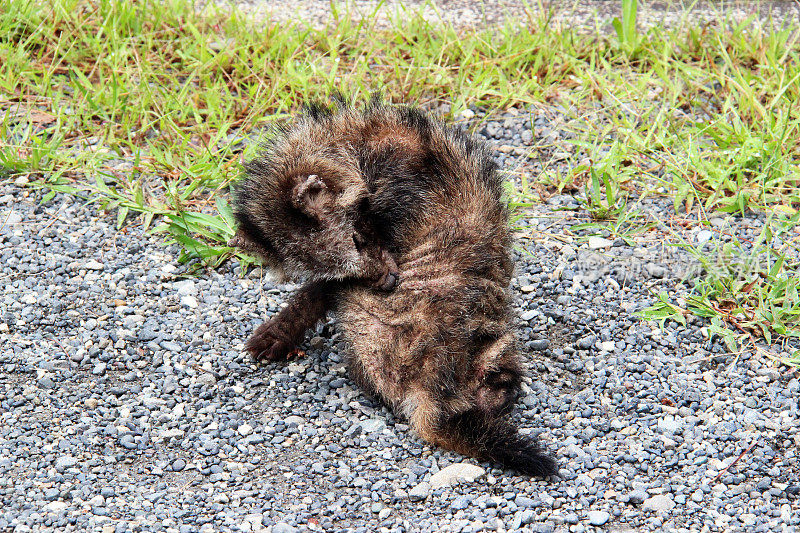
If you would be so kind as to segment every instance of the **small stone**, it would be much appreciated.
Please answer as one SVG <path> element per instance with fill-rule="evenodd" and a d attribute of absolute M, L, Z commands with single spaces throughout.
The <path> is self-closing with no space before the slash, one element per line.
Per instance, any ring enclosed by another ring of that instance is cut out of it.
<path fill-rule="evenodd" d="M 696 242 L 699 244 L 703 244 L 710 240 L 713 236 L 713 232 L 709 230 L 705 229 L 698 232 L 696 236 Z"/>
<path fill-rule="evenodd" d="M 664 448 L 670 450 L 675 448 L 677 444 L 678 443 L 674 440 L 668 437 L 662 435 L 661 438 Z"/>
<path fill-rule="evenodd" d="M 745 526 L 751 527 L 756 524 L 758 518 L 755 514 L 751 513 L 745 513 L 740 515 L 740 519 Z"/>
<path fill-rule="evenodd" d="M 521 512 L 520 519 L 520 525 L 530 525 L 534 523 L 536 519 L 536 516 L 533 510 L 529 509 L 525 509 Z M 533 529 L 532 531 L 549 531 L 545 529 L 544 529 Z M 544 528 L 548 526 L 545 524 L 541 524 L 541 527 Z M 552 529 L 548 530 L 552 533 Z"/>
<path fill-rule="evenodd" d="M 216 378 L 212 373 L 205 373 L 200 374 L 196 379 L 198 384 L 209 386 L 215 386 L 217 382 Z"/>
<path fill-rule="evenodd" d="M 232 38 L 226 38 L 228 39 L 215 40 L 208 43 L 208 48 L 215 52 L 219 52 L 225 49 L 229 49 L 234 46 L 236 41 Z"/>
<path fill-rule="evenodd" d="M 514 502 L 518 507 L 525 508 L 535 508 L 537 505 L 537 501 L 529 497 L 521 495 L 517 495 L 514 500 Z"/>
<path fill-rule="evenodd" d="M 460 496 L 451 502 L 450 507 L 454 510 L 463 510 L 469 507 L 472 500 L 472 498 L 465 496 Z"/>
<path fill-rule="evenodd" d="M 242 436 L 246 436 L 251 434 L 253 432 L 253 428 L 250 424 L 244 423 L 237 428 L 238 433 Z"/>
<path fill-rule="evenodd" d="M 654 278 L 660 279 L 665 277 L 667 273 L 666 269 L 663 267 L 654 263 L 648 263 L 645 268 L 649 275 Z"/>
<path fill-rule="evenodd" d="M 264 528 L 262 526 L 264 518 L 264 515 L 260 513 L 251 513 L 246 515 L 245 520 L 250 523 L 254 531 L 258 531 Z"/>
<path fill-rule="evenodd" d="M 320 349 L 324 346 L 325 342 L 325 338 L 318 336 L 313 336 L 309 342 L 309 346 L 312 348 L 316 349 Z"/>
<path fill-rule="evenodd" d="M 157 409 L 166 404 L 166 400 L 161 398 L 153 397 L 146 397 L 142 399 L 142 405 L 151 410 Z"/>
<path fill-rule="evenodd" d="M 593 236 L 588 238 L 588 245 L 590 249 L 595 250 L 609 248 L 613 245 L 613 241 L 601 237 Z"/>
<path fill-rule="evenodd" d="M 475 112 L 470 109 L 466 109 L 462 110 L 460 114 L 461 118 L 465 120 L 469 120 L 475 117 Z"/>
<path fill-rule="evenodd" d="M 182 351 L 182 348 L 180 344 L 173 341 L 164 341 L 160 343 L 161 347 L 170 352 L 177 353 Z"/>
<path fill-rule="evenodd" d="M 295 415 L 291 415 L 287 417 L 286 417 L 284 421 L 287 426 L 293 426 L 291 425 L 297 426 L 302 425 L 305 421 L 305 419 L 299 416 Z"/>
<path fill-rule="evenodd" d="M 294 533 L 298 531 L 296 528 L 284 522 L 279 522 L 272 526 L 272 533 Z"/>
<path fill-rule="evenodd" d="M 184 459 L 180 458 L 179 458 L 172 462 L 172 470 L 176 472 L 180 472 L 181 471 L 186 467 L 186 463 Z"/>
<path fill-rule="evenodd" d="M 119 397 L 120 397 L 126 394 L 126 389 L 122 387 L 112 387 L 108 389 L 108 393 L 114 396 Z"/>
<path fill-rule="evenodd" d="M 46 375 L 37 380 L 37 387 L 44 389 L 52 389 L 56 387 L 55 383 L 50 376 Z"/>
<path fill-rule="evenodd" d="M 657 512 L 662 511 L 667 511 L 673 508 L 675 504 L 671 497 L 667 495 L 656 495 L 650 498 L 649 498 L 643 502 L 643 509 Z"/>
<path fill-rule="evenodd" d="M 59 513 L 67 507 L 67 503 L 60 501 L 54 501 L 47 504 L 45 508 L 51 512 L 55 513 Z"/>
<path fill-rule="evenodd" d="M 136 449 L 137 447 L 133 435 L 129 434 L 125 434 L 120 437 L 119 441 L 120 445 L 127 449 Z"/>
<path fill-rule="evenodd" d="M 596 526 L 601 526 L 607 523 L 610 518 L 610 514 L 605 511 L 588 511 L 588 519 L 590 524 Z"/>
<path fill-rule="evenodd" d="M 410 499 L 413 501 L 418 501 L 425 500 L 428 496 L 431 490 L 431 484 L 427 482 L 421 482 L 411 489 L 408 494 Z"/>
<path fill-rule="evenodd" d="M 520 317 L 523 321 L 527 322 L 531 320 L 536 317 L 538 313 L 533 310 L 529 310 L 523 313 L 522 313 Z"/>
<path fill-rule="evenodd" d="M 432 475 L 430 479 L 431 488 L 436 489 L 442 487 L 455 485 L 463 481 L 472 482 L 485 474 L 485 470 L 479 466 L 468 463 L 456 463 L 449 466 Z"/>
<path fill-rule="evenodd" d="M 27 175 L 22 175 L 17 177 L 14 181 L 14 185 L 18 187 L 23 187 L 29 183 L 29 179 Z"/>
<path fill-rule="evenodd" d="M 577 348 L 586 350 L 591 349 L 594 345 L 596 341 L 596 336 L 590 335 L 579 339 L 576 343 Z"/>
<path fill-rule="evenodd" d="M 173 283 L 173 287 L 177 290 L 178 294 L 182 296 L 191 295 L 197 294 L 197 290 L 196 283 L 192 280 L 184 280 Z"/>
<path fill-rule="evenodd" d="M 102 362 L 99 362 L 93 367 L 92 372 L 93 375 L 101 375 L 105 374 L 107 367 L 106 363 Z"/>
<path fill-rule="evenodd" d="M 145 320 L 144 316 L 140 314 L 131 314 L 133 315 L 126 316 L 123 320 L 123 324 L 126 328 L 130 329 L 134 329 Z"/>
<path fill-rule="evenodd" d="M 788 522 L 792 515 L 792 507 L 789 503 L 781 505 L 780 510 L 780 517 L 783 522 Z"/>
<path fill-rule="evenodd" d="M 365 433 L 372 433 L 382 431 L 386 426 L 386 421 L 379 419 L 367 419 L 369 420 L 361 421 L 359 424 Z"/>
<path fill-rule="evenodd" d="M 0 212 L 0 231 L 4 227 L 9 227 L 21 223 L 23 219 L 21 215 L 15 210 L 8 211 L 4 211 Z"/>
<path fill-rule="evenodd" d="M 608 352 L 613 352 L 615 349 L 615 342 L 613 341 L 605 341 L 601 342 L 600 347 L 601 351 Z"/>
<path fill-rule="evenodd" d="M 301 362 L 300 363 L 296 362 L 293 362 L 288 364 L 287 368 L 290 372 L 295 373 L 304 373 L 307 369 L 306 365 Z"/>
<path fill-rule="evenodd" d="M 520 287 L 520 291 L 524 293 L 530 293 L 535 291 L 537 287 L 527 284 L 529 285 L 524 285 Z"/>
<path fill-rule="evenodd" d="M 529 345 L 532 350 L 537 351 L 544 351 L 548 349 L 550 345 L 550 341 L 547 339 L 538 339 L 530 342 Z"/>
<path fill-rule="evenodd" d="M 643 503 L 648 496 L 648 494 L 645 490 L 639 489 L 631 491 L 628 495 L 628 503 L 635 505 L 639 505 Z"/>
<path fill-rule="evenodd" d="M 197 308 L 199 304 L 197 300 L 194 296 L 190 295 L 186 295 L 181 297 L 181 305 L 185 307 L 192 308 Z"/>
<path fill-rule="evenodd" d="M 683 418 L 678 416 L 666 415 L 658 419 L 657 424 L 658 429 L 665 433 L 673 434 L 681 432 L 685 424 Z"/>
<path fill-rule="evenodd" d="M 84 265 L 85 268 L 91 270 L 102 270 L 103 268 L 103 264 L 95 260 L 88 260 Z"/>
<path fill-rule="evenodd" d="M 55 463 L 55 467 L 58 472 L 62 472 L 65 470 L 74 466 L 78 463 L 77 459 L 71 456 L 62 456 L 57 459 Z"/>

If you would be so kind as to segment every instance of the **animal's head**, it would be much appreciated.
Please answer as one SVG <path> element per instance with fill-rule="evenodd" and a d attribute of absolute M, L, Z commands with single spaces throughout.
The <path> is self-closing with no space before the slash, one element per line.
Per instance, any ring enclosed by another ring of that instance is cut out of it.
<path fill-rule="evenodd" d="M 371 223 L 368 191 L 357 169 L 339 154 L 304 154 L 296 159 L 276 158 L 273 154 L 246 164 L 247 176 L 238 189 L 236 196 L 236 212 L 239 228 L 231 244 L 258 256 L 274 271 L 290 279 L 342 279 L 355 278 L 367 280 L 377 287 L 388 290 L 394 287 L 397 277 L 397 266 L 384 248 Z"/>

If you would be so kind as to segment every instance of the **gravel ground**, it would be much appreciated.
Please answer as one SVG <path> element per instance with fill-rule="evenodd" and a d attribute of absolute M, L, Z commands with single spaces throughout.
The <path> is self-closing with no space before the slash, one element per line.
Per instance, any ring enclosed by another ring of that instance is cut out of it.
<path fill-rule="evenodd" d="M 582 244 L 564 235 L 576 214 L 553 209 L 577 204 L 572 196 L 554 196 L 522 221 L 514 291 L 519 328 L 532 373 L 515 417 L 560 457 L 563 479 L 551 482 L 526 479 L 424 444 L 409 432 L 408 426 L 362 394 L 346 376 L 341 343 L 333 321 L 320 325 L 303 344 L 308 357 L 285 364 L 253 365 L 242 352 L 243 341 L 258 323 L 278 310 L 294 287 L 274 284 L 256 270 L 242 276 L 236 263 L 191 279 L 176 259 L 180 250 L 133 228 L 115 232 L 113 218 L 62 194 L 43 206 L 31 190 L 0 184 L 0 496 L 0 531 L 269 531 L 283 533 L 298 530 L 351 531 L 794 531 L 800 529 L 797 497 L 800 489 L 799 375 L 751 353 L 729 356 L 721 344 L 709 340 L 700 320 L 660 330 L 633 317 L 659 290 L 681 290 L 676 278 L 692 264 L 664 244 L 665 234 L 657 230 L 638 235 L 635 246 L 600 238 Z M 533 138 L 562 137 L 557 114 L 513 112 L 480 125 L 479 132 L 494 141 L 501 166 L 520 171 Z M 764 217 L 714 218 L 713 227 L 745 238 L 757 233 Z M 673 216 L 668 200 L 651 200 L 641 208 L 663 219 Z M 686 225 L 683 236 L 696 242 L 709 238 L 701 227 Z"/>
<path fill-rule="evenodd" d="M 352 15 L 357 20 L 364 16 L 370 16 L 377 8 L 379 26 L 388 24 L 393 13 L 421 10 L 428 21 L 444 20 L 458 27 L 483 27 L 501 25 L 507 20 L 525 20 L 527 16 L 525 1 L 519 0 L 439 0 L 432 5 L 429 0 L 357 0 L 350 2 Z M 736 22 L 752 17 L 763 23 L 773 22 L 779 24 L 785 20 L 796 20 L 800 15 L 800 4 L 793 0 L 767 0 L 763 1 L 741 0 L 690 1 L 665 0 L 661 1 L 640 1 L 638 19 L 640 28 L 648 28 L 660 23 L 671 25 L 679 23 L 686 12 L 693 22 L 718 21 L 721 13 L 729 14 Z M 316 27 L 324 27 L 331 18 L 330 0 L 211 0 L 222 6 L 233 4 L 262 18 L 272 18 L 284 21 L 304 20 Z M 552 23 L 580 27 L 590 30 L 598 26 L 603 31 L 614 33 L 609 21 L 620 15 L 620 2 L 605 0 L 543 0 L 541 4 L 552 11 Z M 540 2 L 533 0 L 526 3 L 534 10 L 538 9 Z"/>

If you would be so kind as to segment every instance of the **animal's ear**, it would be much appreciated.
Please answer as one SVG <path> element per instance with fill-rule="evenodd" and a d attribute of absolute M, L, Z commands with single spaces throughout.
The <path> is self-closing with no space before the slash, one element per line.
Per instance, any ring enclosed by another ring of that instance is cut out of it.
<path fill-rule="evenodd" d="M 324 200 L 321 193 L 327 189 L 327 185 L 315 174 L 311 174 L 306 178 L 299 181 L 292 191 L 292 202 L 295 207 L 309 216 L 319 219 L 323 213 L 323 206 Z"/>

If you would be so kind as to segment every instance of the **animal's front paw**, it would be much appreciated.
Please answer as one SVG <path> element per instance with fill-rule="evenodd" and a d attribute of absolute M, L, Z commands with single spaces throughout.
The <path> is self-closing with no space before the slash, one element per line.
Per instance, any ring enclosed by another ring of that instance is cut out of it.
<path fill-rule="evenodd" d="M 295 344 L 283 330 L 275 320 L 270 320 L 259 326 L 247 342 L 245 348 L 256 361 L 270 361 L 287 359 L 295 350 Z"/>
<path fill-rule="evenodd" d="M 397 285 L 399 278 L 399 273 L 397 272 L 387 271 L 379 278 L 373 283 L 373 287 L 379 290 L 388 292 L 393 290 Z"/>
<path fill-rule="evenodd" d="M 399 269 L 393 257 L 387 250 L 383 249 L 381 252 L 381 260 L 384 267 L 384 271 L 373 283 L 373 287 L 379 290 L 386 291 L 392 291 L 397 285 L 399 281 Z"/>

